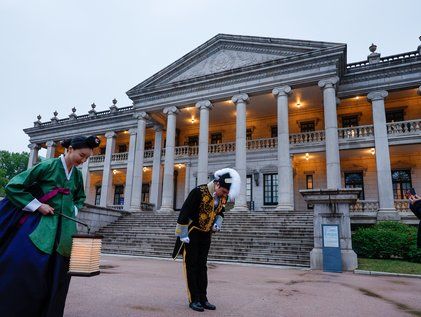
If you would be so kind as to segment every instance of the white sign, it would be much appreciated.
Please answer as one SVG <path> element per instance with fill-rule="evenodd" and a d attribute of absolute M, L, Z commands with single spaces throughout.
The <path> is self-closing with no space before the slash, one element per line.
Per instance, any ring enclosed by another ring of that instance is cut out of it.
<path fill-rule="evenodd" d="M 323 226 L 323 237 L 324 247 L 339 247 L 339 241 L 338 226 L 330 226 L 327 225 Z"/>

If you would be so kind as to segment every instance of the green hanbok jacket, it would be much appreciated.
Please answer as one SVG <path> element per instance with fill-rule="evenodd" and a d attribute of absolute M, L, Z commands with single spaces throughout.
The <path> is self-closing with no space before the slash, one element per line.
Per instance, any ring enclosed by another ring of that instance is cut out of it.
<path fill-rule="evenodd" d="M 26 189 L 35 182 L 40 186 L 44 194 L 48 193 L 56 188 L 68 188 L 71 193 L 67 195 L 59 193 L 48 201 L 47 204 L 54 208 L 55 212 L 59 212 L 71 217 L 75 217 L 76 210 L 82 208 L 86 197 L 84 191 L 82 174 L 80 170 L 73 167 L 69 174 L 65 166 L 64 159 L 61 155 L 60 157 L 46 160 L 23 172 L 12 178 L 5 188 L 7 198 L 16 206 L 30 212 L 39 212 L 34 210 L 40 205 L 37 199 Z M 52 254 L 54 249 L 60 254 L 67 257 L 70 256 L 72 240 L 72 235 L 76 233 L 76 223 L 56 214 L 52 215 L 42 216 L 38 225 L 29 237 L 36 247 L 40 250 L 48 254 Z M 61 227 L 58 245 L 54 247 L 59 221 L 59 217 L 61 217 Z"/>

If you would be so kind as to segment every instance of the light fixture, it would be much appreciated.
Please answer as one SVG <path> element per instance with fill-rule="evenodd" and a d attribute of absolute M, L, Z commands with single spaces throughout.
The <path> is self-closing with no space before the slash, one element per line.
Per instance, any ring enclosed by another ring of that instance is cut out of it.
<path fill-rule="evenodd" d="M 308 162 L 309 158 L 309 153 L 306 153 L 305 156 L 305 158 Z"/>
<path fill-rule="evenodd" d="M 371 148 L 370 151 L 371 154 L 374 155 L 375 155 L 375 148 Z"/>
<path fill-rule="evenodd" d="M 256 187 L 257 186 L 259 186 L 259 171 L 255 170 L 253 171 L 253 175 Z"/>
<path fill-rule="evenodd" d="M 179 165 L 178 163 L 178 168 L 181 169 L 183 165 L 180 163 Z"/>
<path fill-rule="evenodd" d="M 149 169 L 147 167 L 143 167 L 143 172 L 145 172 Z"/>
<path fill-rule="evenodd" d="M 195 123 L 195 119 L 194 116 L 192 116 L 191 121 L 192 125 L 193 124 Z"/>
<path fill-rule="evenodd" d="M 355 99 L 358 100 L 359 98 L 359 96 L 356 96 Z"/>
<path fill-rule="evenodd" d="M 296 104 L 297 108 L 301 108 L 301 104 L 299 100 Z"/>
<path fill-rule="evenodd" d="M 113 174 L 115 175 L 119 172 L 117 170 L 113 170 Z"/>

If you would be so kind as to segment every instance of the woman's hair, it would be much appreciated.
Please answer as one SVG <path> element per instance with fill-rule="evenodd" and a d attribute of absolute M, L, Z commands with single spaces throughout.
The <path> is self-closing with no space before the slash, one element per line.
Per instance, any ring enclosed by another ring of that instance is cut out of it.
<path fill-rule="evenodd" d="M 66 149 L 70 146 L 74 149 L 88 148 L 93 149 L 99 146 L 100 144 L 100 140 L 98 137 L 94 136 L 85 137 L 83 136 L 79 136 L 71 139 L 66 139 L 62 141 L 61 140 L 61 145 Z"/>

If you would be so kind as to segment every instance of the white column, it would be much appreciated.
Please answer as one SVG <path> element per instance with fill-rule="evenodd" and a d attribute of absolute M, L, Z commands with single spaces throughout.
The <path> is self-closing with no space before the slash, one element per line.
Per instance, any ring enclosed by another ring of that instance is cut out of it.
<path fill-rule="evenodd" d="M 159 187 L 160 179 L 161 163 L 162 141 L 162 132 L 163 130 L 161 126 L 156 125 L 154 128 L 155 132 L 154 147 L 153 158 L 152 177 L 150 195 L 150 202 L 155 205 L 155 209 L 158 209 L 159 195 Z"/>
<path fill-rule="evenodd" d="M 137 128 L 133 128 L 129 130 L 130 138 L 129 143 L 129 147 L 127 164 L 126 173 L 126 181 L 124 191 L 124 210 L 128 211 L 130 210 L 130 206 L 132 194 L 133 186 L 133 179 L 135 159 L 136 142 L 137 134 Z"/>
<path fill-rule="evenodd" d="M 28 167 L 28 169 L 32 167 L 37 163 L 38 159 L 38 154 L 39 148 L 40 148 L 38 144 L 32 143 L 28 145 L 28 148 L 30 148 L 30 153 L 28 161 L 27 169 Z"/>
<path fill-rule="evenodd" d="M 278 204 L 275 210 L 284 211 L 289 211 L 293 210 L 293 202 L 291 201 L 292 183 L 292 169 L 290 155 L 289 133 L 288 114 L 288 97 L 292 91 L 290 86 L 283 86 L 273 89 L 272 93 L 277 97 L 277 120 L 278 142 Z"/>
<path fill-rule="evenodd" d="M 88 160 L 85 161 L 82 166 L 82 173 L 84 188 L 84 190 L 86 194 L 87 197 L 89 193 L 90 181 L 89 163 L 89 157 Z"/>
<path fill-rule="evenodd" d="M 326 154 L 327 184 L 327 188 L 332 189 L 341 188 L 341 179 L 340 160 L 339 149 L 338 130 L 337 121 L 336 98 L 335 85 L 340 79 L 336 76 L 334 77 L 320 80 L 318 84 L 323 90 L 324 116 L 325 122 L 325 132 Z"/>
<path fill-rule="evenodd" d="M 377 181 L 379 201 L 379 209 L 378 218 L 379 220 L 398 219 L 399 216 L 394 207 L 394 199 L 391 172 L 389 148 L 387 134 L 385 108 L 384 103 L 384 98 L 388 97 L 388 92 L 383 90 L 384 91 L 375 91 L 371 92 L 367 95 L 367 99 L 372 102 L 373 123 L 374 127 L 375 145 L 375 151 L 377 174 Z"/>
<path fill-rule="evenodd" d="M 130 206 L 130 211 L 134 212 L 141 210 L 142 189 L 143 173 L 144 151 L 145 142 L 146 122 L 150 117 L 146 112 L 136 113 L 135 117 L 138 119 L 137 131 L 136 146 L 134 162 L 133 181 L 133 185 L 131 201 Z"/>
<path fill-rule="evenodd" d="M 47 153 L 46 157 L 47 159 L 52 158 L 54 158 L 56 143 L 53 141 L 51 140 L 46 142 L 47 149 Z"/>
<path fill-rule="evenodd" d="M 184 195 L 184 199 L 186 199 L 190 191 L 190 173 L 191 167 L 190 169 L 191 164 L 190 162 L 186 162 L 185 165 L 185 182 Z"/>
<path fill-rule="evenodd" d="M 208 180 L 208 146 L 209 140 L 208 142 L 209 128 L 209 111 L 213 106 L 209 100 L 204 100 L 196 103 L 196 107 L 200 110 L 200 127 L 199 142 L 198 165 L 198 184 L 206 184 Z"/>
<path fill-rule="evenodd" d="M 166 139 L 164 171 L 163 187 L 162 202 L 159 212 L 172 212 L 173 210 L 174 192 L 173 194 L 174 186 L 174 166 L 175 148 L 176 120 L 176 116 L 179 111 L 175 106 L 165 108 L 163 112 L 167 115 L 167 120 Z"/>
<path fill-rule="evenodd" d="M 232 96 L 232 100 L 236 105 L 236 169 L 239 174 L 241 179 L 241 183 L 240 194 L 236 199 L 233 211 L 247 211 L 246 190 L 246 179 L 247 175 L 246 166 L 246 103 L 248 102 L 249 96 L 244 93 Z"/>
<path fill-rule="evenodd" d="M 112 185 L 112 181 L 113 177 L 111 169 L 112 154 L 113 154 L 115 146 L 115 140 L 116 134 L 114 131 L 110 131 L 105 133 L 106 141 L 106 149 L 104 163 L 102 182 L 100 202 L 100 206 L 106 207 L 111 197 Z"/>

